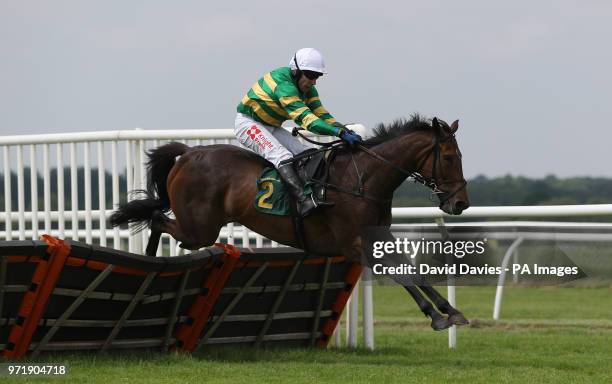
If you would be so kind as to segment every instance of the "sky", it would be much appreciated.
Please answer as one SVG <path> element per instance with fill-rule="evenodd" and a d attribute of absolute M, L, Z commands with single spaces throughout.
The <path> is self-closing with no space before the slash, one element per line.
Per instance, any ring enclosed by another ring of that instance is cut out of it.
<path fill-rule="evenodd" d="M 233 128 L 237 102 L 259 77 L 278 66 L 286 66 L 297 48 L 315 47 L 323 53 L 329 73 L 316 84 L 325 107 L 342 123 L 359 122 L 369 128 L 416 112 L 450 122 L 459 119 L 460 127 L 457 136 L 463 155 L 465 177 L 515 175 L 538 177 L 600 176 L 612 177 L 610 162 L 612 85 L 612 2 L 604 0 L 505 1 L 476 0 L 458 1 L 325 1 L 311 0 L 305 3 L 282 1 L 217 2 L 207 1 L 70 1 L 0 0 L 0 135 L 131 129 L 190 129 Z"/>

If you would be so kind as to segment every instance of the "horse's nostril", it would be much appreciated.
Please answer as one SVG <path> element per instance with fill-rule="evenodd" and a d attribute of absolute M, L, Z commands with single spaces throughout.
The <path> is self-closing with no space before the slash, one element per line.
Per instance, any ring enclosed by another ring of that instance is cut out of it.
<path fill-rule="evenodd" d="M 457 201 L 455 204 L 455 210 L 459 212 L 461 212 L 469 207 L 469 205 L 467 202 L 461 201 Z"/>

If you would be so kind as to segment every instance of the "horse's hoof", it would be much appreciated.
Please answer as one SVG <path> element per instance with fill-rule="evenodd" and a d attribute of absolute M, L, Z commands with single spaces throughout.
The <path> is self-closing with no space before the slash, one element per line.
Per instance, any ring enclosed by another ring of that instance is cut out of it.
<path fill-rule="evenodd" d="M 451 324 L 456 325 L 468 325 L 469 323 L 468 319 L 466 318 L 465 317 L 462 313 L 458 312 L 448 317 L 448 320 Z"/>
<path fill-rule="evenodd" d="M 452 326 L 452 324 L 444 317 L 440 315 L 438 315 L 432 317 L 431 327 L 436 331 L 439 331 L 444 330 Z"/>

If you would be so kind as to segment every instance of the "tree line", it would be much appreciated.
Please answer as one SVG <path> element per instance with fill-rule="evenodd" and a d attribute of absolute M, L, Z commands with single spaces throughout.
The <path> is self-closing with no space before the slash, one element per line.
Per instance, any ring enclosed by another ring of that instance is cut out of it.
<path fill-rule="evenodd" d="M 69 167 L 65 167 L 63 171 L 63 194 L 64 208 L 68 210 L 72 209 L 71 173 Z M 85 173 L 84 168 L 80 167 L 77 170 L 76 185 L 77 183 L 78 209 L 81 210 L 85 209 Z M 58 173 L 56 168 L 50 170 L 50 187 L 51 209 L 56 211 L 58 204 Z M 91 169 L 91 191 L 92 209 L 99 209 L 99 192 L 98 169 Z M 24 184 L 25 210 L 29 212 L 32 208 L 30 167 L 24 168 Z M 105 171 L 105 195 L 106 209 L 112 209 L 112 174 Z M 17 173 L 11 172 L 11 202 L 13 211 L 17 209 L 18 197 Z M 37 179 L 38 210 L 44 209 L 44 177 L 39 173 Z M 125 172 L 119 176 L 119 192 L 120 202 L 126 201 L 127 196 L 126 181 L 126 177 Z M 0 210 L 4 209 L 5 205 L 6 193 L 3 193 L 0 197 Z M 4 174 L 0 174 L 0 189 L 4 191 Z"/>
<path fill-rule="evenodd" d="M 612 203 L 612 178 L 579 177 L 559 178 L 551 175 L 543 178 L 531 178 L 509 175 L 491 178 L 481 175 L 468 180 L 467 188 L 471 204 L 475 206 L 484 206 L 539 205 L 597 204 L 604 203 Z M 406 181 L 396 192 L 394 198 L 394 206 L 429 206 L 438 204 L 429 199 L 429 192 L 425 187 Z"/>

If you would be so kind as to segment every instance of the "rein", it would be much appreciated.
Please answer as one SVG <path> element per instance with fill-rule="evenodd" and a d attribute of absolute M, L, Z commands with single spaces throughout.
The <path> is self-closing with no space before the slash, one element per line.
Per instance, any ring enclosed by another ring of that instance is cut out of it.
<path fill-rule="evenodd" d="M 446 181 L 442 183 L 437 183 L 436 178 L 438 168 L 440 148 L 439 144 L 444 142 L 455 136 L 452 134 L 441 140 L 436 139 L 431 151 L 430 150 L 420 163 L 419 169 L 433 152 L 434 158 L 432 178 L 427 178 L 416 172 L 407 170 L 398 166 L 361 144 L 357 144 L 357 148 L 370 156 L 391 167 L 411 179 L 416 183 L 421 184 L 430 189 L 432 193 L 432 197 L 438 195 L 445 195 L 440 200 L 440 206 L 448 201 L 467 185 L 467 181 L 462 179 L 462 185 L 451 193 L 447 193 L 439 189 L 439 185 L 451 183 L 458 180 Z M 350 190 L 340 186 L 332 184 L 312 178 L 312 182 L 344 193 L 363 198 L 379 203 L 388 203 L 393 199 L 382 199 L 366 195 L 364 192 L 363 176 L 360 172 L 351 152 L 351 159 L 355 168 L 359 180 L 357 191 Z M 294 127 L 292 131 L 292 136 L 299 136 L 309 143 L 325 147 L 314 151 L 309 152 L 303 156 L 298 155 L 293 159 L 310 156 L 314 153 L 321 152 L 340 147 L 344 144 L 342 140 L 338 140 L 328 143 L 319 142 L 308 138 L 299 131 L 304 128 Z"/>
<path fill-rule="evenodd" d="M 351 154 L 351 158 L 359 179 L 358 186 L 356 191 L 349 189 L 317 179 L 310 179 L 314 184 L 321 185 L 329 189 L 332 189 L 340 192 L 372 201 L 379 204 L 389 202 L 393 199 L 382 199 L 367 195 L 364 191 L 363 180 L 363 176 L 360 172 L 355 161 L 352 152 Z M 322 148 L 297 155 L 289 161 L 292 161 L 311 156 L 316 153 L 335 149 L 344 146 L 344 142 L 341 140 L 336 140 L 328 143 L 320 142 L 310 139 L 300 132 L 298 132 L 304 128 L 294 127 L 292 131 L 293 136 L 299 136 L 309 143 L 324 147 Z"/>
<path fill-rule="evenodd" d="M 292 136 L 299 136 L 306 141 L 312 144 L 313 144 L 327 148 L 343 143 L 343 141 L 341 140 L 336 140 L 328 143 L 315 141 L 315 140 L 310 139 L 305 135 L 298 131 L 303 130 L 304 130 L 304 128 L 298 127 L 293 127 L 292 132 Z M 299 156 L 298 154 L 296 157 Z"/>

